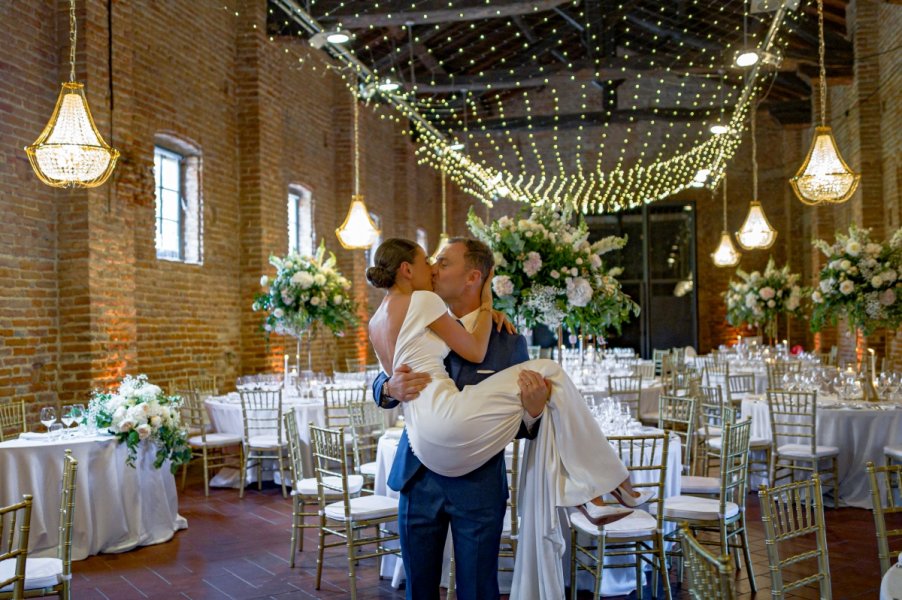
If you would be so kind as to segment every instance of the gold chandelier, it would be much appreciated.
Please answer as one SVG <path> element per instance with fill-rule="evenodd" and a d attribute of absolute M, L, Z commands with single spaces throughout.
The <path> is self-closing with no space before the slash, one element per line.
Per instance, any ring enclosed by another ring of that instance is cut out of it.
<path fill-rule="evenodd" d="M 756 115 L 757 107 L 754 101 L 750 107 L 751 115 L 750 131 L 752 154 L 753 193 L 748 214 L 740 229 L 736 234 L 737 241 L 742 248 L 746 250 L 765 249 L 770 248 L 774 243 L 778 233 L 770 224 L 758 199 L 758 176 L 756 130 Z"/>
<path fill-rule="evenodd" d="M 96 187 L 107 181 L 115 166 L 119 152 L 105 143 L 93 120 L 82 84 L 75 81 L 76 22 L 74 0 L 70 0 L 70 77 L 68 82 L 64 83 L 50 120 L 36 141 L 25 149 L 30 163 L 38 178 L 46 184 L 54 187 L 69 188 L 79 187 L 84 188 Z"/>
<path fill-rule="evenodd" d="M 719 245 L 711 255 L 712 259 L 716 267 L 731 267 L 735 266 L 739 263 L 741 256 L 733 244 L 731 237 L 727 229 L 727 176 L 724 172 L 722 185 L 723 191 L 723 220 L 724 224 Z"/>
<path fill-rule="evenodd" d="M 444 170 L 441 170 L 441 199 L 442 221 L 442 229 L 436 249 L 430 257 L 430 263 L 435 263 L 437 260 L 439 255 L 448 243 L 449 237 L 447 234 L 447 218 L 446 195 L 446 175 Z"/>
<path fill-rule="evenodd" d="M 860 174 L 853 173 L 840 154 L 831 127 L 826 125 L 826 103 L 827 91 L 825 71 L 825 48 L 823 26 L 823 0 L 818 0 L 819 46 L 820 79 L 819 83 L 820 105 L 820 125 L 816 127 L 814 137 L 805 161 L 794 177 L 790 179 L 790 184 L 799 200 L 808 205 L 817 205 L 823 202 L 838 204 L 847 201 L 856 190 L 860 180 Z"/>
<path fill-rule="evenodd" d="M 363 197 L 359 190 L 359 143 L 358 120 L 358 100 L 356 96 L 352 97 L 353 110 L 353 153 L 354 169 L 353 174 L 354 192 L 349 210 L 341 226 L 336 229 L 336 234 L 342 246 L 346 249 L 369 249 L 378 239 L 381 232 L 376 227 L 370 216 Z"/>

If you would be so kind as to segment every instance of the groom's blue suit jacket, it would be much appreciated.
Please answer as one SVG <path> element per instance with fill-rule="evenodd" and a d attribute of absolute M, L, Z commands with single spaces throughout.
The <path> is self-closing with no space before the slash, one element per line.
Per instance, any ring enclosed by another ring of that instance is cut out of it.
<path fill-rule="evenodd" d="M 444 362 L 447 371 L 460 390 L 465 386 L 477 384 L 494 373 L 513 365 L 527 361 L 529 357 L 525 337 L 517 334 L 510 334 L 503 330 L 499 332 L 493 327 L 485 360 L 480 364 L 471 363 L 452 352 L 446 358 Z M 484 484 L 491 484 L 503 480 L 504 497 L 502 501 L 507 499 L 508 492 L 503 451 L 472 472 L 457 478 L 448 478 L 448 484 L 472 487 L 474 501 L 485 492 Z M 410 448 L 406 429 L 400 439 L 398 449 L 387 483 L 390 488 L 402 492 L 408 483 L 423 465 Z M 380 399 L 383 385 L 389 376 L 381 372 L 373 384 L 374 399 Z M 521 424 L 517 437 L 533 439 L 536 435 L 537 423 L 530 435 L 525 426 Z M 398 402 L 384 404 L 385 409 L 398 405 Z M 469 494 L 457 496 L 467 498 Z"/>

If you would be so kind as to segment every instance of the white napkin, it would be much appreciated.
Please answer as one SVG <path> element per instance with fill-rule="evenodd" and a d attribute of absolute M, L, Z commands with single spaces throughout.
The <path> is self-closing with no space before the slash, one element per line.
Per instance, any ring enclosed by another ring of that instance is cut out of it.
<path fill-rule="evenodd" d="M 18 439 L 33 440 L 40 440 L 46 438 L 47 434 L 46 432 L 31 432 L 27 431 L 20 434 Z"/>

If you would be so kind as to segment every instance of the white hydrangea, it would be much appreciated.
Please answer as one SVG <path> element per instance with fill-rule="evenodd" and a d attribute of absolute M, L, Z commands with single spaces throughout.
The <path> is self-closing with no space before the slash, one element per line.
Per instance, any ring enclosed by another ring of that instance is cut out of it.
<path fill-rule="evenodd" d="M 855 287 L 853 282 L 849 280 L 844 280 L 846 281 L 842 281 L 839 287 L 839 291 L 844 295 L 848 295 L 854 292 Z"/>
<path fill-rule="evenodd" d="M 497 296 L 501 298 L 509 296 L 514 293 L 514 285 L 509 276 L 495 276 L 492 281 L 492 289 Z"/>
<path fill-rule="evenodd" d="M 587 280 L 581 277 L 574 277 L 566 279 L 566 291 L 568 300 L 572 306 L 583 307 L 589 304 L 593 294 L 592 288 Z"/>
<path fill-rule="evenodd" d="M 296 285 L 302 289 L 308 289 L 313 285 L 314 281 L 314 277 L 309 273 L 305 271 L 297 271 L 291 278 L 292 284 Z"/>

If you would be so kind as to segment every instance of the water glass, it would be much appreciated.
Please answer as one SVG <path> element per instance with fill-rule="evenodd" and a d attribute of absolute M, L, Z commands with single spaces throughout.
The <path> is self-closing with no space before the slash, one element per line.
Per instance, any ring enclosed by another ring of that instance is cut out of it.
<path fill-rule="evenodd" d="M 43 407 L 40 412 L 40 421 L 47 429 L 49 433 L 51 427 L 56 421 L 56 412 L 54 407 L 48 407 Z"/>

